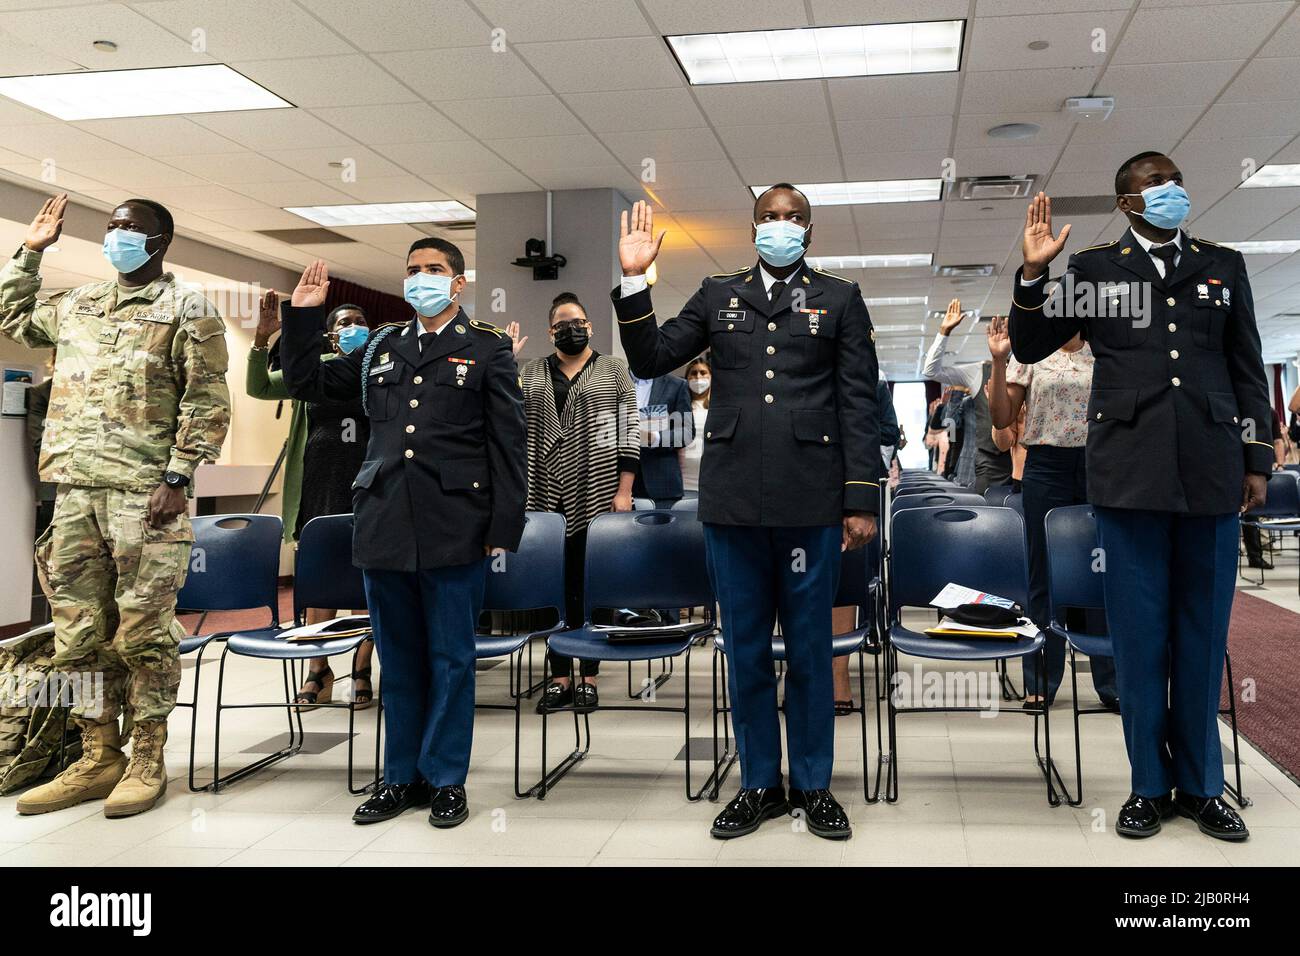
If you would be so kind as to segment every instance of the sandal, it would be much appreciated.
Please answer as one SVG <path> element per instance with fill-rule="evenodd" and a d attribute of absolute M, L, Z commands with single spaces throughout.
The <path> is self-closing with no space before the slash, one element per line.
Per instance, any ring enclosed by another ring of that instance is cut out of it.
<path fill-rule="evenodd" d="M 352 683 L 352 698 L 354 709 L 359 710 L 367 709 L 373 703 L 373 690 L 371 684 L 371 665 L 355 671 L 351 674 Z M 358 688 L 358 681 L 366 685 L 364 689 Z"/>
<path fill-rule="evenodd" d="M 331 703 L 335 677 L 328 665 L 323 671 L 309 671 L 301 689 L 294 699 L 294 703 L 299 705 L 298 710 L 303 713 L 312 710 L 323 704 Z M 314 692 L 307 689 L 313 683 L 320 689 Z"/>
<path fill-rule="evenodd" d="M 834 700 L 834 715 L 837 717 L 851 716 L 854 712 L 854 703 L 852 698 L 845 700 Z"/>

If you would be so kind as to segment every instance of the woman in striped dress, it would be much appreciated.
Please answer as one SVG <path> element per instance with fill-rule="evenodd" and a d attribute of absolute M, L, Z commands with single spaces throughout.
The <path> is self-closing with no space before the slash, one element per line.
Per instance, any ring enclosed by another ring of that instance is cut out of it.
<path fill-rule="evenodd" d="M 584 308 L 573 293 L 563 293 L 554 299 L 549 316 L 550 336 L 556 350 L 550 355 L 524 363 L 521 378 L 528 435 L 528 509 L 563 513 L 566 518 L 566 619 L 571 628 L 583 623 L 583 574 L 587 527 L 598 513 L 632 510 L 632 488 L 639 456 L 639 422 L 635 390 L 625 361 L 595 352 L 589 345 L 591 326 Z M 538 705 L 538 710 L 575 704 L 589 708 L 597 704 L 596 678 L 598 661 L 581 661 L 579 683 L 575 688 L 569 658 L 550 656 L 551 679 Z"/>

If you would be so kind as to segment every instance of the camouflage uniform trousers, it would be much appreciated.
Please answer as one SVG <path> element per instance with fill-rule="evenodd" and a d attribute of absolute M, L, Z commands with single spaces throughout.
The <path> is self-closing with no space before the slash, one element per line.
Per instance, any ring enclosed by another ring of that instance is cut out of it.
<path fill-rule="evenodd" d="M 185 632 L 175 619 L 176 597 L 187 574 L 193 535 L 188 515 L 183 513 L 162 528 L 150 527 L 147 520 L 150 493 L 60 484 L 51 525 L 36 543 L 36 560 L 41 583 L 52 608 L 56 642 L 55 666 L 64 673 L 82 675 L 81 687 L 102 689 L 102 700 L 79 694 L 72 706 L 72 715 L 98 722 L 116 721 L 126 706 L 135 722 L 166 719 L 175 706 L 180 679 L 179 643 Z"/>

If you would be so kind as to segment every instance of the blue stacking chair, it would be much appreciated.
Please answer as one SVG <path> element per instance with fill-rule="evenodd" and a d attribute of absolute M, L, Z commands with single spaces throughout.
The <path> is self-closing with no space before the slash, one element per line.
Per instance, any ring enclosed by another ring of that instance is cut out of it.
<path fill-rule="evenodd" d="M 852 709 L 860 716 L 862 751 L 863 791 L 866 803 L 878 802 L 883 757 L 882 723 L 880 719 L 880 689 L 879 670 L 875 663 L 881 652 L 880 632 L 883 590 L 880 576 L 881 560 L 880 538 L 876 535 L 866 547 L 842 553 L 839 583 L 833 606 L 858 608 L 858 626 L 846 632 L 832 636 L 832 657 L 859 656 L 859 704 Z M 711 800 L 717 800 L 722 783 L 739 755 L 731 751 L 730 742 L 728 693 L 726 667 L 727 641 L 724 622 L 721 634 L 714 637 L 715 656 L 713 690 L 714 723 L 713 734 L 715 764 L 721 767 L 709 796 Z M 878 755 L 875 786 L 872 790 L 868 761 L 865 678 L 866 657 L 872 655 Z M 772 637 L 774 660 L 782 665 L 787 659 L 786 637 L 778 634 Z M 718 739 L 719 715 L 723 726 L 723 749 L 719 752 Z"/>
<path fill-rule="evenodd" d="M 1048 512 L 1045 521 L 1048 560 L 1050 629 L 1066 639 L 1070 663 L 1075 746 L 1077 792 L 1072 797 L 1066 789 L 1065 796 L 1072 807 L 1082 805 L 1083 787 L 1079 717 L 1083 714 L 1111 714 L 1107 708 L 1080 708 L 1075 655 L 1114 657 L 1110 636 L 1086 633 L 1066 627 L 1063 623 L 1066 609 L 1106 609 L 1102 574 L 1094 567 L 1099 547 L 1095 516 L 1090 504 L 1055 508 Z M 1230 655 L 1225 655 L 1226 676 L 1229 689 L 1229 706 L 1220 710 L 1220 715 L 1229 717 L 1233 740 L 1235 784 L 1225 784 L 1225 789 L 1243 809 L 1249 802 L 1243 795 L 1234 687 Z"/>
<path fill-rule="evenodd" d="M 958 506 L 982 505 L 986 504 L 984 497 L 968 491 L 938 491 L 921 494 L 912 494 L 894 498 L 891 507 L 891 514 L 896 515 L 902 511 L 920 508 Z"/>
<path fill-rule="evenodd" d="M 267 608 L 270 615 L 268 625 L 257 632 L 268 636 L 280 630 L 278 586 L 281 542 L 283 526 L 279 516 L 252 514 L 200 516 L 192 519 L 194 539 L 186 582 L 177 596 L 177 610 L 208 612 Z M 191 791 L 198 792 L 208 788 L 195 786 L 195 745 L 201 670 L 204 651 L 211 642 L 225 640 L 237 631 L 199 633 L 204 617 L 196 623 L 195 634 L 184 637 L 179 646 L 181 656 L 195 655 L 193 698 L 187 701 L 178 700 L 176 706 L 191 708 L 191 719 L 188 782 Z"/>
<path fill-rule="evenodd" d="M 911 496 L 923 494 L 962 492 L 969 490 L 950 482 L 943 481 L 923 482 L 900 482 L 893 492 L 894 498 Z"/>
<path fill-rule="evenodd" d="M 1240 524 L 1244 527 L 1254 527 L 1269 535 L 1289 533 L 1300 534 L 1300 475 L 1284 469 L 1268 477 L 1265 505 L 1242 516 Z M 1260 569 L 1259 581 L 1254 581 L 1244 574 L 1239 553 L 1238 573 L 1242 578 L 1260 586 L 1264 584 L 1264 570 Z M 1260 521 L 1264 518 L 1274 519 L 1266 523 Z M 1300 593 L 1300 578 L 1298 578 L 1298 593 Z"/>
<path fill-rule="evenodd" d="M 1008 498 L 1012 497 L 1016 492 L 1015 487 L 1010 484 L 990 485 L 984 492 L 984 498 L 987 504 L 997 506 L 1005 505 Z"/>
<path fill-rule="evenodd" d="M 716 633 L 713 595 L 707 568 L 703 524 L 687 513 L 658 510 L 645 513 L 606 513 L 595 518 L 589 526 L 585 564 L 584 609 L 586 618 L 582 626 L 554 634 L 547 639 L 550 652 L 579 660 L 630 662 L 683 658 L 685 673 L 683 706 L 675 707 L 654 704 L 652 683 L 638 704 L 598 704 L 596 708 L 578 708 L 575 704 L 542 714 L 542 777 L 531 790 L 540 800 L 590 751 L 590 715 L 594 710 L 651 711 L 683 714 L 686 752 L 686 791 L 689 800 L 700 800 L 720 770 L 718 761 L 699 790 L 692 792 L 690 742 L 690 648 Z M 640 607 L 689 607 L 704 606 L 706 629 L 657 642 L 612 644 L 601 632 L 592 629 L 592 610 L 599 608 Z M 549 715 L 568 709 L 581 714 L 586 739 L 555 768 L 548 770 L 547 744 Z"/>
<path fill-rule="evenodd" d="M 555 611 L 558 623 L 546 629 L 521 633 L 476 635 L 476 659 L 481 660 L 507 657 L 509 669 L 509 692 L 514 704 L 476 703 L 478 708 L 513 710 L 515 723 L 514 781 L 516 798 L 526 798 L 531 794 L 520 789 L 521 700 L 523 696 L 523 651 L 536 638 L 545 638 L 568 627 L 564 620 L 565 596 L 565 517 L 557 513 L 528 511 L 525 516 L 524 532 L 518 550 L 489 560 L 483 610 L 491 612 Z M 575 713 L 575 737 L 579 725 Z"/>
<path fill-rule="evenodd" d="M 369 633 L 307 641 L 291 641 L 265 630 L 235 633 L 227 638 L 219 669 L 212 785 L 208 787 L 214 792 L 265 767 L 299 753 L 305 740 L 300 705 L 293 703 L 293 690 L 297 685 L 297 663 L 352 652 L 354 672 L 356 649 L 372 638 Z M 352 514 L 319 516 L 306 523 L 300 535 L 294 578 L 293 598 L 295 627 L 304 625 L 307 608 L 353 609 L 367 606 L 362 573 L 352 562 Z M 222 777 L 219 771 L 221 712 L 225 709 L 283 708 L 288 715 L 289 739 L 287 746 Z M 228 654 L 281 662 L 285 696 L 283 702 L 222 704 L 224 672 Z M 347 708 L 349 715 L 348 740 L 348 790 L 356 795 L 369 789 L 353 785 L 355 706 L 351 699 L 346 703 L 320 704 L 316 707 Z M 379 783 L 379 729 L 383 705 L 376 706 L 375 785 Z"/>
<path fill-rule="evenodd" d="M 678 512 L 698 513 L 699 500 L 697 496 L 690 498 L 681 498 L 674 502 L 671 507 L 671 511 Z"/>
<path fill-rule="evenodd" d="M 656 506 L 654 500 L 649 498 L 633 497 L 633 511 L 648 511 L 655 510 Z"/>
<path fill-rule="evenodd" d="M 986 709 L 980 706 L 900 707 L 897 695 L 898 653 L 925 659 L 969 662 L 1002 661 L 1035 652 L 1042 656 L 1045 640 L 1042 634 L 1009 640 L 929 636 L 906 628 L 901 621 L 902 607 L 929 607 L 931 600 L 950 582 L 1011 599 L 1023 607 L 1027 597 L 1027 566 L 1023 520 L 1010 509 L 979 505 L 910 509 L 894 515 L 891 531 L 889 609 L 886 636 L 886 670 L 890 692 L 888 707 L 889 753 L 885 800 L 893 803 L 898 797 L 898 756 L 897 715 L 912 712 L 972 712 Z M 1052 778 L 1060 779 L 1052 763 L 1048 710 L 1026 712 L 1034 717 L 1034 751 L 1047 787 L 1048 803 L 1053 806 L 1061 804 Z M 1038 754 L 1038 717 L 1043 719 L 1046 756 Z"/>

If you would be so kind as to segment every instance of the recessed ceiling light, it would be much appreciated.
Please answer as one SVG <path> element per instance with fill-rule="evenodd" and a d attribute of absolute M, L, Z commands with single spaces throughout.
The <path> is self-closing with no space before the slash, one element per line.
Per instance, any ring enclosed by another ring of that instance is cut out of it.
<path fill-rule="evenodd" d="M 1049 41 L 1043 40 L 1036 40 L 1030 42 L 1028 45 L 1028 49 L 1036 51 L 1040 51 L 1048 49 L 1050 45 Z"/>
<path fill-rule="evenodd" d="M 928 296 L 868 297 L 863 296 L 864 304 L 871 307 L 911 306 L 928 304 Z"/>
<path fill-rule="evenodd" d="M 1279 254 L 1286 255 L 1300 251 L 1300 240 L 1256 240 L 1252 241 L 1223 242 L 1219 244 L 1237 250 L 1244 255 L 1257 254 Z"/>
<path fill-rule="evenodd" d="M 65 121 L 267 109 L 289 108 L 293 105 L 224 64 L 51 74 L 0 78 L 0 94 Z"/>
<path fill-rule="evenodd" d="M 1030 138 L 1036 135 L 1042 129 L 1038 124 L 1023 122 L 1014 122 L 995 126 L 986 131 L 990 138 L 1000 139 L 1021 140 Z"/>
<path fill-rule="evenodd" d="M 1300 164 L 1266 164 L 1260 168 L 1242 184 L 1243 188 L 1300 186 Z"/>
<path fill-rule="evenodd" d="M 282 207 L 287 211 L 325 226 L 352 226 L 385 224 L 462 222 L 475 219 L 474 211 L 460 202 L 448 200 L 443 201 L 386 203 L 292 207 Z"/>
<path fill-rule="evenodd" d="M 832 257 L 828 256 L 808 257 L 806 261 L 811 267 L 833 270 L 876 268 L 905 268 L 923 266 L 929 266 L 932 262 L 932 253 L 919 254 L 859 255 Z"/>
<path fill-rule="evenodd" d="M 691 85 L 955 71 L 959 68 L 965 20 L 952 20 L 669 36 L 665 37 Z"/>
<path fill-rule="evenodd" d="M 797 189 L 803 192 L 813 206 L 826 205 L 867 204 L 930 201 L 938 201 L 942 193 L 942 178 L 926 179 L 873 181 L 830 183 L 795 184 Z M 770 186 L 749 186 L 755 199 Z"/>

